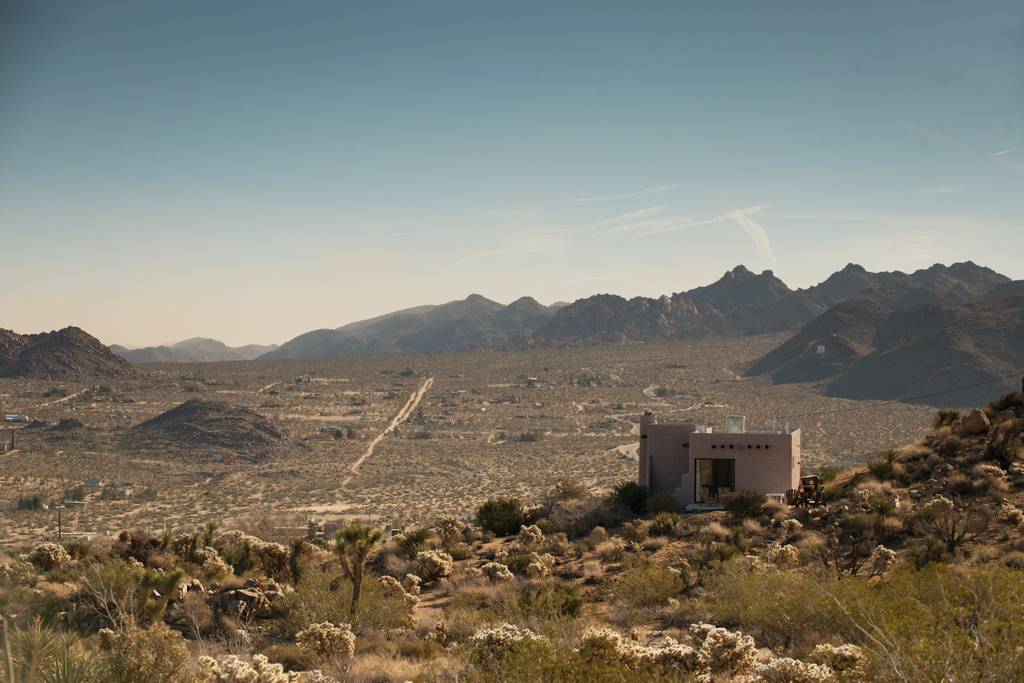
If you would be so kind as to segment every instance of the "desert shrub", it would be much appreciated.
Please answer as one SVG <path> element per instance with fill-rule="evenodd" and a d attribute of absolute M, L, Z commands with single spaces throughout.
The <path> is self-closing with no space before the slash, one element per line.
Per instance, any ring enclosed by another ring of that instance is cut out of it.
<path fill-rule="evenodd" d="M 521 525 L 518 536 L 518 540 L 521 546 L 529 549 L 537 547 L 544 541 L 544 535 L 540 528 L 536 525 Z"/>
<path fill-rule="evenodd" d="M 631 606 L 644 607 L 663 605 L 667 603 L 668 599 L 680 595 L 685 587 L 685 583 L 679 571 L 671 569 L 651 560 L 637 559 L 627 564 L 624 570 L 614 579 L 612 592 L 616 598 Z"/>
<path fill-rule="evenodd" d="M 1020 454 L 1019 440 L 1013 430 L 1002 429 L 993 431 L 985 441 L 984 459 L 996 462 L 1002 469 L 1009 469 Z"/>
<path fill-rule="evenodd" d="M 463 534 L 465 525 L 453 515 L 441 515 L 434 524 L 434 528 L 440 539 L 442 547 L 449 552 Z"/>
<path fill-rule="evenodd" d="M 635 519 L 625 523 L 623 527 L 623 535 L 625 539 L 633 543 L 641 543 L 648 538 L 648 525 L 643 520 Z"/>
<path fill-rule="evenodd" d="M 648 497 L 646 504 L 646 509 L 653 515 L 666 512 L 677 513 L 681 512 L 681 507 L 675 497 L 671 494 L 667 492 L 658 492 Z"/>
<path fill-rule="evenodd" d="M 566 500 L 577 499 L 587 497 L 590 493 L 588 487 L 574 478 L 568 477 L 563 477 L 558 480 L 553 488 L 551 495 L 555 500 Z"/>
<path fill-rule="evenodd" d="M 832 466 L 824 465 L 818 468 L 817 473 L 823 484 L 834 480 L 839 473 L 838 469 Z"/>
<path fill-rule="evenodd" d="M 279 664 L 283 667 L 284 671 L 302 671 L 314 668 L 317 663 L 317 657 L 304 652 L 297 644 L 276 644 L 264 649 L 261 653 L 270 663 Z"/>
<path fill-rule="evenodd" d="M 947 552 L 952 553 L 964 543 L 974 538 L 985 527 L 985 520 L 982 515 L 963 507 L 959 507 L 947 497 L 940 495 L 929 500 L 916 511 L 915 522 L 917 528 L 944 544 Z"/>
<path fill-rule="evenodd" d="M 500 536 L 506 536 L 516 533 L 526 521 L 526 515 L 522 504 L 518 499 L 498 497 L 490 499 L 482 504 L 477 510 L 476 514 L 477 522 L 484 530 L 492 532 Z"/>
<path fill-rule="evenodd" d="M 131 559 L 125 562 L 113 558 L 90 566 L 84 570 L 78 580 L 79 588 L 72 597 L 73 617 L 78 625 L 87 630 L 93 630 L 100 627 L 145 626 L 161 619 L 170 601 L 184 577 L 184 573 L 180 568 L 167 571 L 146 568 L 136 560 Z"/>
<path fill-rule="evenodd" d="M 590 496 L 583 498 L 560 501 L 551 508 L 546 518 L 539 521 L 538 525 L 548 534 L 563 533 L 570 537 L 578 537 L 587 535 L 596 527 L 615 527 L 623 523 L 631 514 L 628 510 L 611 499 L 595 496 Z"/>
<path fill-rule="evenodd" d="M 641 514 L 645 511 L 649 494 L 647 487 L 631 480 L 626 480 L 614 485 L 611 496 L 616 503 L 636 514 Z"/>
<path fill-rule="evenodd" d="M 71 561 L 71 556 L 63 546 L 59 544 L 48 542 L 44 542 L 36 545 L 29 554 L 28 558 L 31 563 L 43 571 L 48 571 L 56 569 L 66 564 Z"/>
<path fill-rule="evenodd" d="M 649 531 L 652 535 L 661 536 L 667 536 L 673 534 L 678 524 L 682 522 L 682 517 L 678 513 L 665 511 L 656 514 L 649 525 Z"/>
<path fill-rule="evenodd" d="M 897 458 L 897 452 L 889 450 L 879 458 L 870 460 L 867 464 L 868 471 L 874 478 L 881 482 L 889 481 L 894 478 L 895 469 L 895 465 Z"/>
<path fill-rule="evenodd" d="M 700 600 L 701 609 L 709 621 L 735 625 L 779 652 L 814 637 L 818 633 L 837 634 L 841 637 L 853 635 L 852 628 L 845 625 L 842 609 L 832 602 L 825 591 L 840 586 L 838 582 L 824 574 L 805 572 L 756 571 L 744 558 L 736 558 L 724 564 L 719 571 L 708 574 L 705 579 L 705 594 Z M 856 589 L 856 584 L 849 582 L 850 590 Z"/>
<path fill-rule="evenodd" d="M 763 494 L 753 490 L 747 489 L 723 496 L 723 505 L 733 518 L 738 520 L 758 518 L 764 513 L 767 497 Z"/>
<path fill-rule="evenodd" d="M 426 549 L 428 541 L 430 537 L 430 530 L 427 528 L 412 528 L 404 531 L 395 538 L 395 540 L 405 556 L 410 559 L 414 559 L 418 553 Z"/>
<path fill-rule="evenodd" d="M 944 427 L 951 427 L 955 425 L 961 414 L 959 410 L 951 409 L 944 409 L 937 412 L 932 425 L 937 429 Z"/>
<path fill-rule="evenodd" d="M 555 650 L 548 640 L 530 630 L 506 623 L 501 625 L 477 630 L 467 641 L 466 647 L 469 662 L 476 675 L 476 680 L 533 680 L 539 669 L 543 670 L 550 667 L 556 656 Z"/>
<path fill-rule="evenodd" d="M 285 616 L 285 628 L 288 633 L 295 634 L 315 623 L 351 623 L 358 629 L 368 628 L 383 629 L 404 627 L 406 623 L 407 607 L 402 597 L 388 590 L 375 580 L 364 581 L 355 619 L 351 618 L 351 581 L 340 581 L 319 569 L 312 568 L 305 570 L 294 590 L 280 599 L 281 611 Z"/>
<path fill-rule="evenodd" d="M 104 680 L 119 683 L 184 683 L 198 680 L 189 668 L 189 654 L 184 639 L 160 621 L 146 629 L 130 626 L 116 630 L 105 629 L 100 632 L 101 664 L 104 674 Z"/>
<path fill-rule="evenodd" d="M 41 494 L 30 494 L 32 495 L 22 496 L 17 499 L 15 508 L 18 510 L 27 510 L 32 511 L 44 509 L 46 505 L 46 498 Z"/>

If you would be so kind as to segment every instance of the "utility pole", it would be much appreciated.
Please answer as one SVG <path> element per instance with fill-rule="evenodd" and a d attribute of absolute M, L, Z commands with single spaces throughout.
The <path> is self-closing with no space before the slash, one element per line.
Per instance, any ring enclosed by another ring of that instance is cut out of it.
<path fill-rule="evenodd" d="M 58 542 L 62 541 L 62 513 L 64 506 L 62 505 L 57 507 L 58 517 Z"/>

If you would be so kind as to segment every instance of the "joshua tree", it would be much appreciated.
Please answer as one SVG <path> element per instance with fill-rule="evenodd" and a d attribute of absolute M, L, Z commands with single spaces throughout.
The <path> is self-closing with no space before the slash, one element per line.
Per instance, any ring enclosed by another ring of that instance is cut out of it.
<path fill-rule="evenodd" d="M 290 543 L 289 550 L 289 559 L 288 557 L 289 570 L 293 584 L 297 585 L 301 577 L 301 559 L 307 548 L 307 539 L 300 537 L 295 539 Z"/>
<path fill-rule="evenodd" d="M 379 529 L 356 520 L 339 530 L 336 537 L 336 550 L 345 576 L 352 581 L 351 615 L 354 619 L 360 595 L 363 575 L 367 558 L 374 546 L 382 540 L 383 532 Z"/>

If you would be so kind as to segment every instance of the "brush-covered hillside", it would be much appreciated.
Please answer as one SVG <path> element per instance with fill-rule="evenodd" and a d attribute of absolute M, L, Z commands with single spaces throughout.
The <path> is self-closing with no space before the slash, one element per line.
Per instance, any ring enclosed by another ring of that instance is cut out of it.
<path fill-rule="evenodd" d="M 822 471 L 824 502 L 810 507 L 789 507 L 752 492 L 736 492 L 717 513 L 681 514 L 672 500 L 626 481 L 609 491 L 595 491 L 565 479 L 529 508 L 512 496 L 485 501 L 471 521 L 443 515 L 427 525 L 390 533 L 355 519 L 326 527 L 318 521 L 255 516 L 245 529 L 222 529 L 213 510 L 209 524 L 199 529 L 127 530 L 108 542 L 75 539 L 7 550 L 0 560 L 0 603 L 9 626 L 3 655 L 17 681 L 647 681 L 847 682 L 906 681 L 1016 681 L 1024 679 L 1024 393 L 1013 393 L 971 412 L 941 411 L 927 437 L 880 454 L 864 466 L 843 472 Z"/>

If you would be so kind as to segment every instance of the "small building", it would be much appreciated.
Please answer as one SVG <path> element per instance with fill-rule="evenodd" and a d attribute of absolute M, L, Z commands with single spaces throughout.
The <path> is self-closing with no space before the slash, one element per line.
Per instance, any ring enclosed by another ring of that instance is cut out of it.
<path fill-rule="evenodd" d="M 727 418 L 725 431 L 715 432 L 711 427 L 687 423 L 658 423 L 655 415 L 648 410 L 640 419 L 639 482 L 652 493 L 666 492 L 672 494 L 683 507 L 691 505 L 717 505 L 725 494 L 750 489 L 772 496 L 783 496 L 790 490 L 800 488 L 800 429 L 747 429 L 744 418 L 738 415 Z"/>

